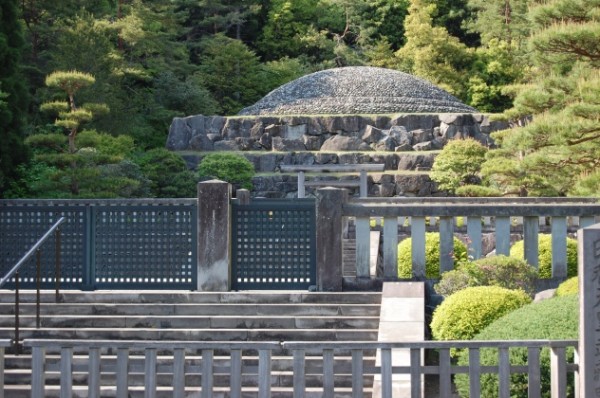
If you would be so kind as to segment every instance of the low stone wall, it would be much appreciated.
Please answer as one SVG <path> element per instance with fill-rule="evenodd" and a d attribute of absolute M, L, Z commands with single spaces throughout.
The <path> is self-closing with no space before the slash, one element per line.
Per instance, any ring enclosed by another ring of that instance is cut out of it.
<path fill-rule="evenodd" d="M 216 151 L 319 151 L 335 152 L 340 151 L 384 151 L 389 152 L 422 151 L 440 149 L 451 139 L 471 137 L 489 146 L 493 144 L 489 133 L 509 127 L 505 122 L 490 121 L 488 115 L 478 114 L 402 114 L 389 116 L 383 115 L 364 116 L 360 115 L 334 116 L 284 116 L 280 117 L 266 116 L 231 117 L 195 115 L 183 118 L 174 118 L 171 125 L 166 147 L 171 150 Z"/>

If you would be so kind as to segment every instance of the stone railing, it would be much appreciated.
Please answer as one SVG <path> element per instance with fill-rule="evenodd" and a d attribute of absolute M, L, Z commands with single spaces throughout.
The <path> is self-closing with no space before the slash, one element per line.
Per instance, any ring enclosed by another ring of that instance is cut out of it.
<path fill-rule="evenodd" d="M 307 392 L 306 375 L 313 374 L 322 375 L 322 384 L 316 387 L 324 397 L 334 397 L 339 388 L 334 382 L 336 375 L 352 374 L 352 397 L 363 397 L 365 393 L 363 382 L 365 376 L 381 377 L 381 397 L 393 397 L 393 375 L 410 375 L 410 397 L 423 397 L 422 377 L 434 374 L 439 381 L 439 397 L 451 397 L 451 376 L 462 373 L 470 376 L 470 397 L 481 397 L 480 375 L 492 373 L 499 376 L 499 396 L 509 398 L 511 374 L 525 374 L 530 397 L 540 397 L 541 389 L 540 352 L 542 348 L 550 348 L 551 397 L 565 397 L 567 393 L 567 379 L 569 374 L 575 374 L 575 386 L 579 383 L 578 364 L 567 362 L 566 349 L 573 347 L 577 353 L 577 341 L 464 341 L 397 343 L 359 342 L 196 342 L 140 341 L 25 340 L 24 345 L 32 348 L 32 397 L 46 396 L 45 371 L 60 371 L 60 396 L 73 396 L 73 376 L 75 372 L 87 375 L 87 397 L 102 397 L 104 392 L 111 390 L 118 397 L 128 397 L 132 372 L 143 370 L 144 380 L 143 390 L 146 397 L 157 397 L 159 377 L 173 380 L 169 386 L 160 386 L 163 391 L 167 390 L 175 397 L 182 397 L 192 392 L 202 397 L 212 397 L 215 391 L 214 377 L 216 372 L 229 378 L 228 395 L 239 398 L 247 387 L 243 381 L 249 377 L 257 381 L 258 397 L 271 397 L 271 380 L 275 370 L 272 365 L 272 356 L 283 349 L 292 352 L 293 390 L 294 397 L 304 397 Z M 450 361 L 451 348 L 468 349 L 469 366 L 458 366 Z M 410 350 L 410 366 L 392 367 L 392 356 L 395 349 Z M 518 347 L 528 350 L 528 363 L 523 365 L 510 364 L 509 350 Z M 480 352 L 484 349 L 497 350 L 499 360 L 497 365 L 483 365 L 480 360 Z M 363 360 L 364 352 L 378 350 L 381 355 L 381 366 Z M 439 352 L 438 364 L 423 363 L 425 349 Z M 335 360 L 337 356 L 352 357 L 350 368 Z M 82 364 L 72 359 L 75 352 L 88 358 Z M 194 375 L 195 386 L 186 385 L 186 375 Z M 50 364 L 45 356 L 51 353 L 61 357 Z M 256 365 L 247 365 L 248 354 Z M 193 360 L 188 357 L 190 352 L 197 352 Z"/>
<path fill-rule="evenodd" d="M 428 225 L 440 231 L 440 273 L 454 269 L 453 245 L 456 217 L 462 217 L 465 222 L 469 245 L 469 256 L 475 259 L 482 257 L 482 225 L 493 228 L 496 242 L 496 253 L 508 255 L 510 250 L 510 236 L 513 222 L 521 219 L 525 250 L 524 259 L 533 266 L 538 266 L 538 235 L 541 223 L 549 222 L 552 239 L 552 278 L 563 279 L 567 277 L 567 257 L 566 242 L 568 227 L 574 224 L 581 228 L 594 224 L 596 216 L 600 216 L 600 205 L 596 199 L 578 198 L 482 198 L 478 199 L 464 198 L 397 198 L 381 199 L 373 198 L 349 200 L 345 191 L 333 188 L 325 188 L 318 191 L 317 230 L 317 254 L 318 274 L 322 275 L 320 287 L 325 290 L 330 289 L 336 290 L 341 288 L 342 250 L 342 236 L 345 219 L 351 217 L 355 219 L 356 231 L 356 279 L 377 278 L 371 274 L 369 265 L 371 220 L 376 217 L 383 226 L 383 275 L 378 276 L 388 280 L 397 280 L 398 220 L 404 221 L 410 216 L 410 234 L 412 238 L 412 277 L 418 279 L 425 278 L 425 235 Z M 328 237 L 326 243 L 322 237 Z"/>
<path fill-rule="evenodd" d="M 0 339 L 0 398 L 4 398 L 4 376 L 5 362 L 4 358 L 5 354 L 5 350 L 6 348 L 11 346 L 13 342 L 9 339 Z"/>

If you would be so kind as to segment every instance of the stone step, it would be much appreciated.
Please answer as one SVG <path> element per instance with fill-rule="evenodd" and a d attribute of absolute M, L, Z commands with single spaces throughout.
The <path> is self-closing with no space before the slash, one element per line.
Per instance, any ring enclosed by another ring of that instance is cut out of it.
<path fill-rule="evenodd" d="M 12 398 L 30 398 L 31 394 L 29 386 L 6 386 L 6 396 Z M 293 389 L 290 387 L 280 387 L 272 386 L 269 395 L 272 398 L 294 398 Z M 228 387 L 218 387 L 213 389 L 211 396 L 213 398 L 230 398 L 231 395 Z M 337 387 L 334 392 L 335 398 L 349 398 L 353 397 L 351 388 L 347 387 Z M 44 393 L 44 398 L 56 398 L 60 397 L 60 386 L 46 386 Z M 144 386 L 129 388 L 128 395 L 129 398 L 145 398 Z M 324 394 L 322 388 L 306 388 L 305 395 L 306 398 L 321 398 Z M 88 398 L 87 386 L 74 386 L 73 391 L 73 398 Z M 172 398 L 173 394 L 172 389 L 167 387 L 157 388 L 155 398 Z M 116 388 L 112 387 L 101 387 L 100 396 L 104 398 L 109 398 L 116 397 Z M 255 387 L 247 387 L 242 390 L 242 397 L 256 397 L 259 390 Z M 185 397 L 195 398 L 201 396 L 201 388 L 186 388 Z M 365 388 L 361 395 L 366 398 L 372 397 L 372 388 Z"/>
<path fill-rule="evenodd" d="M 41 306 L 41 316 L 58 315 L 86 315 L 90 316 L 107 315 L 144 315 L 151 316 L 168 315 L 181 316 L 202 314 L 206 316 L 217 315 L 244 315 L 253 316 L 257 315 L 272 316 L 278 315 L 297 316 L 308 316 L 312 315 L 329 316 L 337 315 L 344 316 L 379 316 L 379 304 L 359 304 L 320 304 L 316 307 L 313 303 L 282 304 L 222 304 L 216 305 L 208 303 L 190 303 L 174 304 L 154 303 L 146 305 L 127 303 L 61 303 L 57 304 L 45 302 Z M 20 303 L 19 315 L 32 315 L 36 313 L 35 303 Z M 0 303 L 0 314 L 14 314 L 14 303 Z"/>
<path fill-rule="evenodd" d="M 377 339 L 377 329 L 172 329 L 158 329 L 140 328 L 130 329 L 82 328 L 78 329 L 68 328 L 21 328 L 20 333 L 20 339 L 57 339 L 130 340 L 156 340 L 205 341 L 334 341 L 371 341 Z M 0 338 L 14 338 L 14 328 L 0 328 Z"/>
<path fill-rule="evenodd" d="M 97 328 L 124 329 L 128 328 L 175 329 L 289 329 L 377 329 L 379 325 L 379 316 L 354 316 L 350 317 L 338 316 L 255 316 L 198 316 L 183 315 L 171 316 L 158 316 L 126 315 L 122 316 L 108 315 L 59 315 L 49 316 L 43 315 L 40 319 L 41 328 Z M 20 327 L 25 328 L 36 328 L 36 319 L 35 315 L 20 316 Z M 14 316 L 0 316 L 0 327 L 12 327 L 14 323 Z"/>
<path fill-rule="evenodd" d="M 242 304 L 282 304 L 286 303 L 321 304 L 379 304 L 381 300 L 381 294 L 376 292 L 365 292 L 361 294 L 353 294 L 341 292 L 307 292 L 303 291 L 285 292 L 261 291 L 210 293 L 205 292 L 159 291 L 101 291 L 87 292 L 63 290 L 59 295 L 59 302 L 64 303 L 128 303 L 132 304 L 151 303 L 213 303 Z M 20 301 L 24 303 L 34 303 L 37 297 L 34 290 L 20 291 Z M 54 303 L 55 298 L 54 291 L 45 290 L 41 292 L 41 303 Z M 14 303 L 14 292 L 6 290 L 0 293 L 0 303 Z"/>

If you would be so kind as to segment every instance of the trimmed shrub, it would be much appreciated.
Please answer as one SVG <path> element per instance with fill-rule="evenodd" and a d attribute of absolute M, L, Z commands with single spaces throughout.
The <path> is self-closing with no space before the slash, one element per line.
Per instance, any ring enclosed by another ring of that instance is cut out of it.
<path fill-rule="evenodd" d="M 457 269 L 443 273 L 440 282 L 434 286 L 437 293 L 447 296 L 467 287 L 480 286 L 497 286 L 509 289 L 517 289 L 522 290 L 530 294 L 534 292 L 537 273 L 536 269 L 528 264 L 523 260 L 512 257 L 498 255 L 460 264 Z"/>
<path fill-rule="evenodd" d="M 434 311 L 431 326 L 432 334 L 435 340 L 467 340 L 471 338 L 497 319 L 508 313 L 529 303 L 531 299 L 524 291 L 512 290 L 495 286 L 479 286 L 466 288 L 446 298 Z"/>
<path fill-rule="evenodd" d="M 220 153 L 212 153 L 203 158 L 198 167 L 198 174 L 200 178 L 216 178 L 231 183 L 237 188 L 239 187 L 248 189 L 252 189 L 252 178 L 255 173 L 253 164 L 244 157 L 240 155 L 232 153 Z"/>
<path fill-rule="evenodd" d="M 457 196 L 466 197 L 498 197 L 502 196 L 502 192 L 494 188 L 485 186 L 477 185 L 465 185 L 457 188 L 455 192 Z"/>
<path fill-rule="evenodd" d="M 578 277 L 576 276 L 571 278 L 570 278 L 560 284 L 556 290 L 555 295 L 560 297 L 564 296 L 573 295 L 579 295 L 579 284 Z"/>
<path fill-rule="evenodd" d="M 440 237 L 439 233 L 431 232 L 426 234 L 425 239 L 425 258 L 426 262 L 425 266 L 426 278 L 439 278 L 440 260 Z M 412 238 L 408 238 L 398 243 L 398 276 L 401 278 L 412 278 Z M 445 254 L 457 258 L 465 258 L 467 254 L 467 246 L 454 236 L 454 252 Z"/>
<path fill-rule="evenodd" d="M 508 314 L 492 323 L 472 339 L 476 340 L 547 340 L 578 339 L 578 296 L 571 296 L 556 297 L 527 305 Z M 550 398 L 550 366 L 549 349 L 545 348 L 541 352 L 540 363 L 541 371 L 542 397 Z M 527 389 L 528 383 L 526 374 L 511 374 L 510 384 L 511 388 L 510 396 L 514 398 L 526 398 L 528 394 Z M 491 398 L 498 397 L 498 376 L 493 374 L 481 374 L 481 396 Z M 496 349 L 481 349 L 480 354 L 481 366 L 498 365 L 498 354 Z M 510 362 L 514 365 L 525 365 L 527 361 L 527 348 L 511 348 L 510 353 Z M 455 383 L 461 397 L 469 397 L 469 379 L 467 374 L 457 374 L 455 378 Z M 468 352 L 461 353 L 458 359 L 458 365 L 468 365 Z M 573 378 L 569 376 L 567 396 L 573 396 Z M 573 362 L 573 349 L 567 349 L 567 360 Z"/>
<path fill-rule="evenodd" d="M 538 239 L 538 274 L 539 278 L 551 278 L 552 270 L 552 250 L 551 235 L 547 234 L 539 234 Z M 577 243 L 575 239 L 567 238 L 567 276 L 572 277 L 577 275 Z M 510 248 L 510 256 L 522 259 L 524 258 L 524 241 L 518 241 Z"/>

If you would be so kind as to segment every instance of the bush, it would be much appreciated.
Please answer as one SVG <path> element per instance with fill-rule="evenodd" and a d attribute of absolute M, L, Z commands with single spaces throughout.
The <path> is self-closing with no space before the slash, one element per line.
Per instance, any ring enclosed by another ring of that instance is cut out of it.
<path fill-rule="evenodd" d="M 203 158 L 198 167 L 198 174 L 200 178 L 216 178 L 233 184 L 235 188 L 239 188 L 252 189 L 252 178 L 255 172 L 253 164 L 244 157 L 233 153 L 212 153 Z"/>
<path fill-rule="evenodd" d="M 161 198 L 187 198 L 196 196 L 196 188 L 197 179 L 193 172 L 189 170 L 183 158 L 179 155 L 164 148 L 156 148 L 140 154 L 135 158 L 135 162 L 140 166 L 143 172 L 152 182 L 151 187 L 153 196 Z"/>
<path fill-rule="evenodd" d="M 427 278 L 438 278 L 440 265 L 440 237 L 439 233 L 426 233 L 425 240 L 425 256 L 426 261 L 425 268 Z M 412 278 L 412 238 L 408 238 L 398 243 L 398 276 L 401 278 Z M 454 236 L 454 252 L 445 254 L 449 256 L 453 256 L 457 258 L 465 258 L 467 253 L 467 246 Z"/>
<path fill-rule="evenodd" d="M 539 234 L 538 239 L 538 274 L 539 278 L 551 278 L 552 274 L 552 250 L 551 235 L 547 234 Z M 575 239 L 567 238 L 567 276 L 572 277 L 577 275 L 577 243 Z M 524 256 L 524 241 L 519 241 L 512 246 L 510 252 L 510 256 L 522 259 Z"/>
<path fill-rule="evenodd" d="M 434 311 L 431 326 L 432 334 L 435 340 L 466 340 L 470 339 L 498 318 L 530 302 L 531 298 L 523 291 L 507 289 L 495 286 L 480 286 L 466 288 L 446 298 Z"/>
<path fill-rule="evenodd" d="M 498 197 L 502 196 L 502 192 L 494 188 L 478 185 L 465 185 L 456 189 L 455 192 L 457 196 L 466 197 Z"/>
<path fill-rule="evenodd" d="M 475 336 L 473 340 L 547 340 L 578 339 L 578 317 L 579 313 L 577 296 L 572 296 L 557 297 L 528 305 L 514 311 L 495 321 Z M 541 369 L 542 397 L 550 397 L 550 367 L 549 350 L 545 348 L 541 351 L 540 364 Z M 527 398 L 527 374 L 511 374 L 511 398 Z M 498 396 L 498 376 L 491 374 L 482 374 L 481 379 L 481 396 L 493 398 Z M 525 365 L 527 361 L 527 348 L 511 348 L 510 353 L 510 362 L 514 365 Z M 481 349 L 481 366 L 497 365 L 498 358 L 497 349 Z M 469 397 L 469 380 L 466 374 L 455 375 L 455 381 L 460 397 Z M 468 352 L 462 352 L 458 360 L 458 365 L 468 365 Z M 573 396 L 573 380 L 571 376 L 568 380 L 568 391 L 567 396 Z M 568 361 L 573 361 L 573 349 L 568 349 L 567 354 Z"/>
<path fill-rule="evenodd" d="M 556 296 L 563 297 L 561 296 L 575 295 L 579 294 L 579 284 L 578 277 L 577 276 L 570 278 L 565 281 L 559 285 L 555 293 Z"/>
<path fill-rule="evenodd" d="M 463 185 L 476 184 L 480 182 L 480 175 L 481 166 L 485 160 L 485 155 L 488 149 L 479 142 L 471 138 L 459 140 L 450 140 L 436 157 L 430 173 L 430 178 L 437 183 L 438 188 L 454 193 L 457 188 Z"/>
<path fill-rule="evenodd" d="M 509 289 L 517 289 L 522 290 L 530 294 L 534 292 L 537 273 L 535 268 L 529 265 L 523 260 L 512 257 L 498 255 L 460 264 L 457 269 L 443 273 L 440 282 L 434 286 L 437 293 L 447 296 L 467 287 L 480 286 L 497 286 Z"/>

